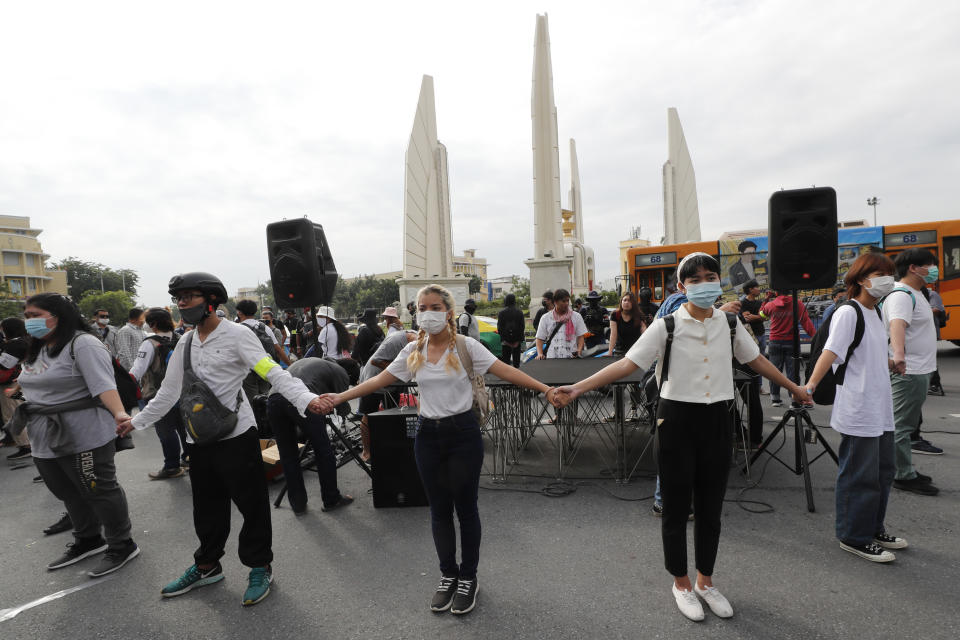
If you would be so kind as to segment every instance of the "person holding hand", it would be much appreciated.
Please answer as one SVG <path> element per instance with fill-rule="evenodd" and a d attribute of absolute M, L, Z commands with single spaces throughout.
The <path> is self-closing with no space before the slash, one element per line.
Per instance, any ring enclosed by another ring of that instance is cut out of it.
<path fill-rule="evenodd" d="M 622 358 L 583 381 L 556 389 L 560 404 L 566 404 L 584 392 L 610 384 L 658 360 L 657 374 L 662 384 L 656 419 L 656 449 L 663 504 L 662 536 L 666 570 L 674 577 L 672 592 L 681 614 L 697 622 L 705 617 L 697 595 L 701 596 L 715 614 L 726 619 L 734 614 L 730 603 L 713 585 L 712 580 L 720 536 L 722 506 L 729 472 L 733 430 L 731 406 L 734 396 L 732 357 L 789 390 L 797 402 L 810 402 L 806 391 L 785 377 L 760 353 L 757 344 L 735 316 L 735 336 L 731 339 L 731 318 L 712 306 L 721 294 L 719 262 L 713 257 L 699 252 L 685 256 L 678 268 L 678 287 L 688 300 L 671 315 L 674 327 L 669 357 L 665 356 L 669 332 L 664 317 L 656 320 Z M 694 530 L 697 577 L 695 587 L 688 578 L 686 531 L 691 497 L 696 515 Z"/>
<path fill-rule="evenodd" d="M 828 338 L 805 387 L 812 394 L 831 366 L 837 375 L 836 393 L 831 413 L 830 426 L 841 435 L 836 493 L 836 534 L 842 549 L 874 562 L 891 562 L 896 556 L 888 550 L 906 548 L 908 542 L 886 532 L 884 523 L 888 500 L 896 469 L 894 458 L 894 436 L 895 430 L 892 391 L 888 373 L 886 328 L 875 304 L 894 289 L 894 264 L 885 254 L 867 253 L 858 257 L 845 275 L 844 281 L 848 289 L 849 301 L 837 306 L 831 317 Z M 858 325 L 862 326 L 862 338 L 859 345 L 853 345 Z"/>
<path fill-rule="evenodd" d="M 53 414 L 27 413 L 26 425 L 37 470 L 50 491 L 63 502 L 73 525 L 74 540 L 62 556 L 47 565 L 48 570 L 60 569 L 105 551 L 99 563 L 87 573 L 91 577 L 100 577 L 118 570 L 141 552 L 132 539 L 127 499 L 117 479 L 114 457 L 117 425 L 129 419 L 118 394 L 111 355 L 106 347 L 84 322 L 75 303 L 67 297 L 54 293 L 41 293 L 27 299 L 24 313 L 26 331 L 31 337 L 18 380 L 26 402 L 33 406 L 60 407 L 63 411 Z"/>
<path fill-rule="evenodd" d="M 455 614 L 466 614 L 475 607 L 478 590 L 477 572 L 481 537 L 481 524 L 477 505 L 479 481 L 484 454 L 479 421 L 473 410 L 471 378 L 489 373 L 516 385 L 546 393 L 547 399 L 555 401 L 555 390 L 500 361 L 479 342 L 469 337 L 458 335 L 454 312 L 454 300 L 450 292 L 442 286 L 432 284 L 422 288 L 417 295 L 419 331 L 416 340 L 407 344 L 387 368 L 372 378 L 342 393 L 321 395 L 324 410 L 329 411 L 341 403 L 365 396 L 389 385 L 416 379 L 419 388 L 420 416 L 415 442 L 416 464 L 430 504 L 432 531 L 442 576 L 429 608 L 435 612 L 450 611 Z M 453 519 L 454 509 L 460 524 L 461 562 L 456 561 L 456 535 Z"/>

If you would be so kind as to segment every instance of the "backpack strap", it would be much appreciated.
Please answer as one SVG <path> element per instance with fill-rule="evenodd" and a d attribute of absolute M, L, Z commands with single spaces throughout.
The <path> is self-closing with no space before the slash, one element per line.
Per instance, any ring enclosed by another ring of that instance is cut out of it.
<path fill-rule="evenodd" d="M 734 358 L 734 346 L 737 330 L 737 314 L 730 312 L 723 312 L 725 313 L 730 332 L 731 352 L 731 357 Z"/>
<path fill-rule="evenodd" d="M 185 342 L 184 349 L 183 363 L 184 365 L 184 371 L 193 374 L 191 352 L 193 332 L 189 332 L 184 337 Z"/>
<path fill-rule="evenodd" d="M 916 299 L 914 293 L 910 290 L 904 287 L 897 287 L 889 293 L 878 303 L 877 308 L 883 307 L 882 305 L 893 293 L 898 292 L 902 292 L 906 293 L 910 296 L 912 303 L 912 308 L 915 309 L 916 307 Z"/>
<path fill-rule="evenodd" d="M 839 365 L 834 373 L 834 377 L 836 385 L 842 385 L 845 377 L 845 372 L 851 356 L 862 341 L 865 331 L 865 320 L 862 312 L 858 304 L 853 301 L 847 300 L 839 306 L 849 305 L 853 307 L 857 315 L 854 336 L 849 347 L 843 363 Z"/>
<path fill-rule="evenodd" d="M 543 351 L 545 357 L 547 353 L 553 340 L 560 329 L 565 323 L 557 323 L 548 339 L 543 346 Z"/>
<path fill-rule="evenodd" d="M 465 337 L 459 334 L 455 336 L 456 348 L 458 356 L 472 384 L 472 382 L 475 376 L 474 371 L 472 358 L 466 345 Z"/>
<path fill-rule="evenodd" d="M 665 342 L 664 351 L 662 360 L 660 381 L 658 391 L 662 392 L 663 386 L 668 377 L 670 357 L 674 337 L 675 321 L 673 314 L 670 314 L 663 317 L 664 324 L 667 331 L 667 336 Z"/>

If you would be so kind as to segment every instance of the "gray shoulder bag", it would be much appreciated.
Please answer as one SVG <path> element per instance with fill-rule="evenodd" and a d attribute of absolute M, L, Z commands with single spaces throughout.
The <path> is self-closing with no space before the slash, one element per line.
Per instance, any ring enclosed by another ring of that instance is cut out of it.
<path fill-rule="evenodd" d="M 179 404 L 180 412 L 186 430 L 197 445 L 206 445 L 217 441 L 230 434 L 236 426 L 238 419 L 237 411 L 242 403 L 242 390 L 238 391 L 236 408 L 232 411 L 223 405 L 206 383 L 199 379 L 192 368 L 191 355 L 193 332 L 186 334 L 184 348 L 184 371 Z"/>

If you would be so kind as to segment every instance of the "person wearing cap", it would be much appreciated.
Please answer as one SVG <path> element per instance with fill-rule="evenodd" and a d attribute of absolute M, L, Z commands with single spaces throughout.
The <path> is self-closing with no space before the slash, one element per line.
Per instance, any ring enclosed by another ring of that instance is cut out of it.
<path fill-rule="evenodd" d="M 352 359 L 356 360 L 361 366 L 366 364 L 370 357 L 385 337 L 382 330 L 377 323 L 378 315 L 375 309 L 368 308 L 356 318 L 361 325 L 358 331 L 351 354 Z"/>
<path fill-rule="evenodd" d="M 608 310 L 600 305 L 601 295 L 596 291 L 592 289 L 587 296 L 587 305 L 580 312 L 588 331 L 592 334 L 586 341 L 586 346 L 589 348 L 605 342 L 605 331 L 609 326 L 609 314 Z"/>
<path fill-rule="evenodd" d="M 472 299 L 468 299 L 464 304 L 464 311 L 459 317 L 457 322 L 459 333 L 463 335 L 468 336 L 476 340 L 479 340 L 480 335 L 478 322 L 474 316 L 476 309 L 476 302 Z"/>
<path fill-rule="evenodd" d="M 334 308 L 326 306 L 317 308 L 317 323 L 320 328 L 318 339 L 323 357 L 338 359 L 350 358 L 351 354 L 350 350 L 352 345 L 353 337 L 347 330 L 344 325 L 336 319 Z M 316 355 L 313 344 L 307 352 L 306 357 L 310 357 Z"/>
<path fill-rule="evenodd" d="M 182 397 L 185 369 L 184 355 L 188 349 L 194 375 L 203 382 L 223 405 L 234 411 L 236 418 L 235 427 L 221 438 L 201 445 L 194 441 L 188 429 L 187 448 L 189 454 L 194 526 L 200 544 L 194 554 L 194 563 L 178 578 L 161 589 L 162 597 L 175 597 L 198 587 L 221 581 L 224 575 L 220 563 L 231 528 L 231 501 L 242 514 L 242 524 L 238 539 L 238 551 L 241 562 L 251 569 L 242 602 L 244 606 L 256 604 L 269 595 L 273 574 L 272 529 L 269 496 L 253 410 L 241 389 L 248 371 L 253 370 L 294 406 L 301 417 L 309 410 L 315 413 L 322 407 L 318 396 L 284 370 L 266 353 L 257 335 L 246 326 L 221 320 L 215 313 L 216 306 L 227 301 L 226 288 L 216 276 L 202 271 L 174 276 L 167 287 L 184 320 L 196 328 L 178 341 L 170 358 L 163 381 L 156 395 L 136 417 L 117 420 L 117 435 L 125 435 L 134 429 L 144 429 L 160 420 Z"/>
<path fill-rule="evenodd" d="M 381 316 L 385 322 L 386 326 L 386 337 L 405 330 L 403 323 L 400 320 L 396 307 L 387 307 Z"/>

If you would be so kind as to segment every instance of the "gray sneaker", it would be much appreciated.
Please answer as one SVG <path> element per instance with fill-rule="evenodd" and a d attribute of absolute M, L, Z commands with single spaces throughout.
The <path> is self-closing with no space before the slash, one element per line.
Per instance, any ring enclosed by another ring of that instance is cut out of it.
<path fill-rule="evenodd" d="M 181 467 L 177 467 L 172 469 L 163 468 L 157 472 L 152 472 L 148 473 L 149 477 L 154 480 L 160 480 L 181 477 L 185 474 L 185 470 Z"/>
<path fill-rule="evenodd" d="M 88 576 L 95 578 L 104 576 L 120 569 L 128 562 L 140 554 L 140 549 L 132 540 L 128 540 L 123 546 L 111 548 L 108 548 L 98 565 L 92 570 L 88 572 Z"/>
<path fill-rule="evenodd" d="M 58 569 L 74 564 L 84 559 L 100 553 L 107 549 L 107 545 L 102 537 L 98 536 L 94 538 L 77 538 L 74 542 L 66 544 L 66 551 L 61 557 L 47 565 L 47 569 L 52 571 Z"/>

